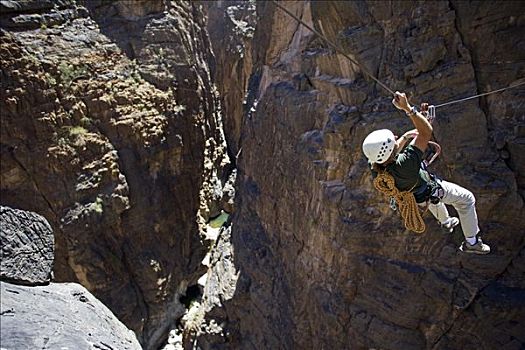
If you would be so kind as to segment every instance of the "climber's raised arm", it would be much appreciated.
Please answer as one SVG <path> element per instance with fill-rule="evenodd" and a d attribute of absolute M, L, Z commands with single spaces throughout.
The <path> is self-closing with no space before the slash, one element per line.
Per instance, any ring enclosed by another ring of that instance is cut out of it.
<path fill-rule="evenodd" d="M 422 151 L 425 151 L 430 140 L 431 139 L 433 130 L 431 125 L 427 119 L 423 115 L 410 105 L 408 101 L 405 93 L 401 93 L 396 90 L 396 94 L 392 102 L 396 108 L 404 111 L 410 118 L 414 125 L 417 130 L 418 134 L 412 142 L 416 147 Z"/>

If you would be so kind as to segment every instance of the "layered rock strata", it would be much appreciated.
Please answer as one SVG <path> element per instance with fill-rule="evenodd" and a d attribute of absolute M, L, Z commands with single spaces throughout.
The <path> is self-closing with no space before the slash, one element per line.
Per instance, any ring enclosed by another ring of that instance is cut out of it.
<path fill-rule="evenodd" d="M 228 178 L 229 161 L 226 152 L 218 96 L 210 75 L 209 66 L 213 61 L 200 5 L 188 2 L 121 2 L 60 0 L 56 1 L 1 1 L 1 118 L 1 186 L 2 204 L 38 212 L 49 220 L 56 236 L 55 280 L 79 282 L 111 308 L 124 323 L 136 332 L 145 348 L 158 348 L 186 309 L 179 299 L 207 269 L 201 263 L 213 241 L 207 237 L 205 225 L 209 218 L 218 215 L 229 200 L 221 191 Z"/>
<path fill-rule="evenodd" d="M 396 212 L 389 210 L 387 199 L 373 189 L 367 165 L 361 151 L 361 142 L 368 133 L 377 128 L 391 128 L 397 135 L 410 128 L 410 121 L 391 106 L 391 97 L 364 75 L 362 71 L 269 2 L 257 2 L 257 21 L 251 53 L 245 55 L 253 65 L 247 88 L 248 103 L 240 128 L 236 211 L 232 219 L 231 238 L 238 276 L 234 295 L 208 317 L 207 324 L 222 324 L 223 336 L 204 332 L 194 340 L 204 348 L 272 349 L 276 348 L 405 349 L 520 348 L 524 346 L 525 306 L 523 196 L 520 146 L 525 112 L 523 87 L 475 100 L 438 109 L 434 136 L 444 150 L 433 171 L 470 189 L 475 194 L 483 238 L 492 246 L 492 253 L 484 257 L 460 254 L 457 249 L 463 238 L 459 228 L 452 236 L 443 230 L 426 214 L 427 232 L 422 236 L 405 231 Z M 314 1 L 280 3 L 343 48 L 345 52 L 389 86 L 408 93 L 412 102 L 440 103 L 521 82 L 525 76 L 523 56 L 524 8 L 521 2 L 373 2 Z M 221 73 L 225 92 L 238 86 L 239 79 Z M 224 38 L 213 43 L 217 56 L 228 55 Z M 221 2 L 225 11 L 236 2 Z M 224 110 L 227 118 L 235 115 L 234 110 Z"/>

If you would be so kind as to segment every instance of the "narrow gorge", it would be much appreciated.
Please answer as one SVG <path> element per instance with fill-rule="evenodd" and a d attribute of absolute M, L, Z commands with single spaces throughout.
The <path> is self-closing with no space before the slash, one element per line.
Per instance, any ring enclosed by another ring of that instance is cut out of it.
<path fill-rule="evenodd" d="M 483 238 L 493 249 L 488 256 L 467 255 L 457 250 L 464 238 L 459 227 L 451 234 L 439 226 L 428 212 L 423 215 L 427 228 L 423 235 L 407 231 L 383 195 L 375 190 L 361 145 L 366 135 L 377 128 L 388 128 L 400 135 L 412 127 L 409 119 L 392 105 L 392 96 L 363 72 L 364 68 L 393 89 L 406 92 L 412 102 L 438 104 L 525 82 L 525 4 L 519 1 L 282 1 L 278 3 L 331 41 L 358 64 L 353 63 L 270 1 L 74 0 L 0 0 L 0 138 L 0 190 L 2 207 L 37 213 L 47 220 L 54 237 L 52 275 L 43 282 L 23 282 L 34 286 L 76 283 L 103 303 L 135 336 L 143 349 L 521 349 L 525 347 L 525 85 L 437 109 L 433 136 L 443 149 L 432 171 L 474 192 Z M 4 286 L 18 283 L 6 275 L 2 264 L 2 321 L 16 311 L 4 301 Z M 2 229 L 2 248 L 10 238 Z M 14 335 L 3 328 L 2 338 Z"/>

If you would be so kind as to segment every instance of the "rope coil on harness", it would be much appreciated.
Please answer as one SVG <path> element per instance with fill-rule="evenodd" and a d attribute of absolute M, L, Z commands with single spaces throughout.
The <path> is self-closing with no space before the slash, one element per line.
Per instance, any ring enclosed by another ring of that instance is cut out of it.
<path fill-rule="evenodd" d="M 396 188 L 393 176 L 383 170 L 374 180 L 373 183 L 376 189 L 385 194 L 394 198 L 398 207 L 406 228 L 417 233 L 422 233 L 425 231 L 426 227 L 420 212 L 413 193 L 410 191 L 400 191 Z"/>

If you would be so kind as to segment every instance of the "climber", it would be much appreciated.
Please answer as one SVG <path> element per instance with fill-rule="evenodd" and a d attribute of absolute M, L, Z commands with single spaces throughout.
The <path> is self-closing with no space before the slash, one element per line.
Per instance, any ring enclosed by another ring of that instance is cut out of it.
<path fill-rule="evenodd" d="M 381 174 L 391 175 L 394 180 L 396 193 L 405 194 L 407 193 L 415 198 L 418 206 L 423 207 L 427 205 L 434 217 L 446 228 L 451 232 L 460 222 L 465 239 L 459 248 L 462 252 L 480 254 L 486 254 L 490 253 L 490 247 L 482 242 L 480 237 L 474 196 L 470 191 L 456 184 L 439 179 L 421 167 L 423 154 L 426 150 L 432 135 L 432 126 L 422 113 L 410 105 L 404 93 L 396 92 L 392 102 L 396 108 L 404 111 L 411 120 L 416 129 L 407 132 L 397 139 L 391 131 L 387 129 L 377 130 L 369 134 L 363 142 L 363 151 L 369 161 L 374 178 Z M 457 211 L 460 219 L 450 216 L 445 204 L 452 205 Z M 413 137 L 412 141 L 405 147 L 408 140 Z M 419 212 L 416 205 L 417 215 L 421 218 Z M 416 232 L 424 232 L 424 221 L 422 230 Z M 403 202 L 402 197 L 398 200 Z"/>

